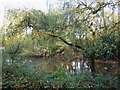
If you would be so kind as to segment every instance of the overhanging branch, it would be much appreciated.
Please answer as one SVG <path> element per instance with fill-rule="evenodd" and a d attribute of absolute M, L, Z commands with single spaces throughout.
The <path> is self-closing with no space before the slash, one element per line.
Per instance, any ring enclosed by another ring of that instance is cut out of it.
<path fill-rule="evenodd" d="M 59 38 L 61 41 L 70 46 L 71 46 L 84 50 L 81 46 L 77 45 L 75 45 L 66 41 L 66 40 L 59 36 L 55 35 L 49 34 L 50 36 Z"/>

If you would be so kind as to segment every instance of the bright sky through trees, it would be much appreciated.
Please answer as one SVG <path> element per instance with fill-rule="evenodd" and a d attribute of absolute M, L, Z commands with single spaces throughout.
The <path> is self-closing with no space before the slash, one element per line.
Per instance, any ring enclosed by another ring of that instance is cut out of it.
<path fill-rule="evenodd" d="M 9 8 L 24 8 L 22 9 L 26 8 L 30 8 L 28 9 L 32 8 L 41 10 L 45 12 L 47 12 L 48 8 L 47 4 L 48 6 L 48 2 L 50 4 L 54 4 L 59 0 L 0 0 L 0 28 L 2 26 L 4 14 L 4 10 L 8 9 Z M 107 7 L 106 10 L 107 11 L 108 11 Z M 108 1 L 110 0 L 106 0 Z"/>
<path fill-rule="evenodd" d="M 4 14 L 4 10 L 8 9 L 9 8 L 30 8 L 28 9 L 32 8 L 41 10 L 46 12 L 47 10 L 47 0 L 0 0 L 0 28 L 2 26 Z M 57 0 L 52 0 L 51 3 L 53 3 Z"/>

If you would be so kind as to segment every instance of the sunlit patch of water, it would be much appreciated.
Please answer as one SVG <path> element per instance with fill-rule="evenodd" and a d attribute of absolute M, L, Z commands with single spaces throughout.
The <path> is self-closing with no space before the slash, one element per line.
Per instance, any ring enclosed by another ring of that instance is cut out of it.
<path fill-rule="evenodd" d="M 69 74 L 73 74 L 73 75 L 78 73 L 82 73 L 81 74 L 85 72 L 91 73 L 89 72 L 91 72 L 89 64 L 87 61 L 83 61 L 83 60 L 78 59 L 76 60 L 75 60 L 66 65 L 66 69 L 67 69 Z"/>

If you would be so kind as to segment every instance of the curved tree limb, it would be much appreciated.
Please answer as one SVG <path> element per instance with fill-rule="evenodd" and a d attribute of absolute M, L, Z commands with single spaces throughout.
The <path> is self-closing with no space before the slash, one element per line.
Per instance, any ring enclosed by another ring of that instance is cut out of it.
<path fill-rule="evenodd" d="M 49 35 L 53 37 L 57 37 L 58 38 L 66 44 L 70 46 L 76 47 L 76 48 L 84 50 L 85 49 L 78 45 L 75 45 L 66 41 L 66 40 L 59 36 L 50 34 Z"/>

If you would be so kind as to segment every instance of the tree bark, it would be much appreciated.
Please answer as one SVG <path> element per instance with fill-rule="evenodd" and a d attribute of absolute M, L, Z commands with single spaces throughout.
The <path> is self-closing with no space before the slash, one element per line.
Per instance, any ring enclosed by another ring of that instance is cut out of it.
<path fill-rule="evenodd" d="M 118 51 L 117 55 L 118 61 L 118 85 L 117 89 L 119 90 L 120 88 L 120 27 L 119 29 L 120 23 L 118 23 L 118 40 L 117 47 Z M 119 13 L 120 9 L 120 4 L 119 0 L 118 0 L 119 4 L 118 2 L 118 22 L 120 22 L 120 11 Z"/>
<path fill-rule="evenodd" d="M 118 56 L 117 54 L 118 58 L 118 88 L 117 86 L 118 90 L 120 89 L 120 42 L 118 42 Z"/>
<path fill-rule="evenodd" d="M 94 76 L 96 71 L 95 70 L 95 61 L 94 54 L 90 57 L 91 65 L 90 63 L 91 72 L 92 76 Z"/>

